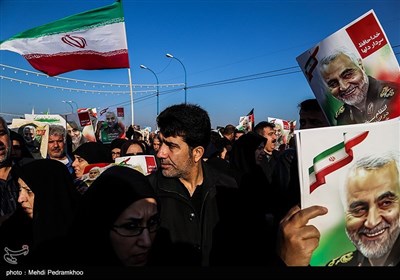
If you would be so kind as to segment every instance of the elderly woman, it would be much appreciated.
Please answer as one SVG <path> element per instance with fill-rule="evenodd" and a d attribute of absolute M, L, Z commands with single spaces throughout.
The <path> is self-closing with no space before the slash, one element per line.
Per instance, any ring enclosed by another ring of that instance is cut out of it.
<path fill-rule="evenodd" d="M 15 261 L 20 264 L 26 262 L 26 259 L 36 252 L 37 249 L 66 236 L 73 219 L 80 197 L 74 188 L 73 181 L 65 165 L 58 161 L 47 159 L 37 159 L 16 167 L 12 170 L 14 178 L 17 178 L 19 188 L 18 205 L 17 211 L 0 227 L 0 240 L 1 248 L 7 248 L 12 251 L 18 251 L 26 249 L 26 254 L 15 257 Z M 14 260 L 10 256 L 10 260 Z"/>
<path fill-rule="evenodd" d="M 160 224 L 159 216 L 160 206 L 157 196 L 145 176 L 132 168 L 120 166 L 112 166 L 106 170 L 96 179 L 88 190 L 82 197 L 81 206 L 77 214 L 77 218 L 72 228 L 70 239 L 72 252 L 79 252 L 68 260 L 75 265 L 116 266 L 141 266 L 146 265 L 151 252 L 153 242 Z"/>

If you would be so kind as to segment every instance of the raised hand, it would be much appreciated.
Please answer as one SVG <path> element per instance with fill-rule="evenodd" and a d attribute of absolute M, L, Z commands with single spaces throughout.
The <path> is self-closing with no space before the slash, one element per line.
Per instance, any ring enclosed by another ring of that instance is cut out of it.
<path fill-rule="evenodd" d="M 284 218 L 280 222 L 278 234 L 278 242 L 277 246 L 278 254 L 287 266 L 308 266 L 313 252 L 317 248 L 319 244 L 320 233 L 316 227 L 312 225 L 307 225 L 308 221 L 318 216 L 324 215 L 328 212 L 327 208 L 320 206 L 313 206 L 302 209 L 298 206 L 291 208 Z"/>

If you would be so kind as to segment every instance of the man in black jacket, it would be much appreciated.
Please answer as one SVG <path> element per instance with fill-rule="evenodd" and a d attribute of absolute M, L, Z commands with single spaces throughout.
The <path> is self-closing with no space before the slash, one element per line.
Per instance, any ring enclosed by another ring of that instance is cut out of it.
<path fill-rule="evenodd" d="M 262 228 L 263 221 L 259 222 L 252 218 L 256 214 L 251 212 L 250 201 L 240 195 L 235 179 L 213 168 L 202 159 L 206 148 L 210 141 L 211 129 L 210 120 L 207 112 L 197 105 L 185 104 L 171 106 L 160 113 L 157 119 L 157 123 L 160 133 L 161 145 L 157 155 L 161 164 L 157 173 L 149 175 L 149 179 L 161 200 L 161 228 L 168 232 L 174 249 L 168 251 L 168 265 L 175 256 L 175 265 L 199 265 L 203 266 L 220 265 L 248 265 L 252 264 L 267 265 L 266 260 L 254 252 L 259 249 L 263 255 L 274 254 L 273 250 L 266 253 L 262 243 L 267 239 L 258 228 Z M 254 238 L 256 233 L 261 238 Z"/>
<path fill-rule="evenodd" d="M 11 151 L 12 147 L 11 146 L 10 132 L 8 128 L 5 120 L 0 116 L 0 225 L 16 210 L 18 202 L 18 198 L 19 188 L 16 181 L 12 175 L 11 168 L 12 170 Z"/>

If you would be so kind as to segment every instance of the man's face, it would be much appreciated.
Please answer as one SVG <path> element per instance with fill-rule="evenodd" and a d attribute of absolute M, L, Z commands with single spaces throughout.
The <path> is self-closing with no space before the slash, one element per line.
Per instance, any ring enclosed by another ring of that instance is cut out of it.
<path fill-rule="evenodd" d="M 325 127 L 329 126 L 329 124 L 325 116 L 322 111 L 323 110 L 315 111 L 310 111 L 300 110 L 299 114 L 300 120 L 300 129 L 305 129 L 314 128 Z"/>
<path fill-rule="evenodd" d="M 358 169 L 349 178 L 347 184 L 347 204 L 348 208 L 346 212 L 346 232 L 353 243 L 362 254 L 368 258 L 379 258 L 390 252 L 400 232 L 399 222 L 400 216 L 400 197 L 399 174 L 395 163 L 393 162 L 379 169 L 373 170 Z"/>
<path fill-rule="evenodd" d="M 82 137 L 82 134 L 80 130 L 76 129 L 77 128 L 68 127 L 67 131 L 71 138 L 72 142 L 72 143 L 77 144 L 78 144 Z"/>
<path fill-rule="evenodd" d="M 189 173 L 195 164 L 195 162 L 192 153 L 189 148 L 188 143 L 184 142 L 183 138 L 179 136 L 175 137 L 169 137 L 165 138 L 160 132 L 161 143 L 162 143 L 156 157 L 160 158 L 162 173 L 164 176 L 177 178 L 186 177 Z"/>
<path fill-rule="evenodd" d="M 278 124 L 276 124 L 274 130 L 277 137 L 278 139 L 282 134 L 282 130 L 280 125 Z"/>
<path fill-rule="evenodd" d="M 28 143 L 33 141 L 35 137 L 35 133 L 33 128 L 26 127 L 23 132 L 23 136 L 26 142 L 28 142 Z"/>
<path fill-rule="evenodd" d="M 4 125 L 7 125 L 0 120 L 0 163 L 4 162 L 5 161 L 9 158 L 11 151 L 11 141 L 9 136 L 7 132 L 7 127 Z"/>
<path fill-rule="evenodd" d="M 89 177 L 90 179 L 94 179 L 98 177 L 100 174 L 100 170 L 98 169 L 91 169 L 89 172 Z"/>
<path fill-rule="evenodd" d="M 348 56 L 341 54 L 328 64 L 323 66 L 322 75 L 332 95 L 339 100 L 350 105 L 357 105 L 366 99 L 368 88 L 368 78 L 361 65 L 356 65 Z"/>
<path fill-rule="evenodd" d="M 266 127 L 263 129 L 262 136 L 267 139 L 267 141 L 264 147 L 264 150 L 269 153 L 272 153 L 276 146 L 277 135 L 276 134 L 274 128 L 268 127 Z"/>
<path fill-rule="evenodd" d="M 56 159 L 60 159 L 64 157 L 64 137 L 61 135 L 50 135 L 48 141 L 48 155 L 52 158 Z"/>
<path fill-rule="evenodd" d="M 117 122 L 117 119 L 114 113 L 109 113 L 107 114 L 106 115 L 106 120 L 108 124 L 109 127 L 113 127 Z"/>

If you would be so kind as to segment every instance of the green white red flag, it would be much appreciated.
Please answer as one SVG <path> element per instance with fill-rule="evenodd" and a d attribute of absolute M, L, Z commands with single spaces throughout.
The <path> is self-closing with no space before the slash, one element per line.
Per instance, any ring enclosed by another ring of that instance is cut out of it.
<path fill-rule="evenodd" d="M 124 19 L 121 1 L 117 1 L 111 5 L 98 8 L 67 17 L 20 33 L 4 41 L 0 41 L 0 50 L 6 50 L 15 52 L 21 55 L 36 69 L 52 76 L 79 69 L 88 70 L 123 68 L 129 68 L 129 63 Z"/>
<path fill-rule="evenodd" d="M 254 115 L 254 108 L 247 114 L 250 126 L 250 131 L 252 131 L 254 127 L 255 120 Z"/>
<path fill-rule="evenodd" d="M 313 166 L 309 167 L 310 185 L 310 194 L 317 188 L 321 185 L 325 184 L 325 176 L 341 168 L 349 163 L 353 160 L 353 154 L 352 147 L 362 142 L 368 135 L 368 130 L 350 139 L 346 137 L 347 133 L 344 133 L 344 141 L 332 147 L 317 155 L 313 160 Z"/>

